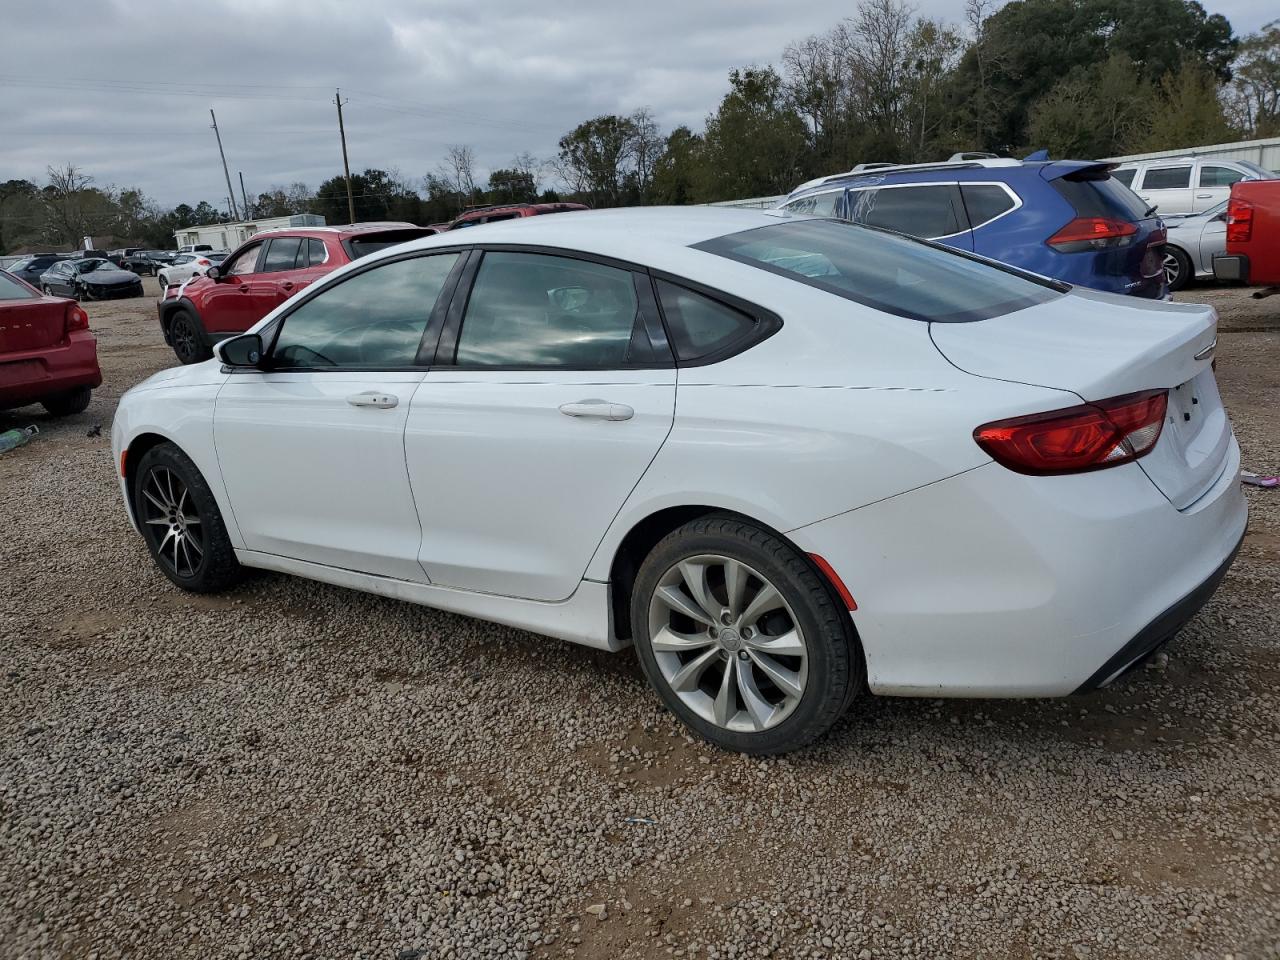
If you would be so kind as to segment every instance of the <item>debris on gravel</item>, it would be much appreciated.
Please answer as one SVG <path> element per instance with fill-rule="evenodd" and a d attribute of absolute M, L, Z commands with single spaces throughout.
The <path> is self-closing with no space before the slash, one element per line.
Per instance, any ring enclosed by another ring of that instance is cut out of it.
<path fill-rule="evenodd" d="M 1096 695 L 1038 702 L 862 699 L 824 741 L 795 755 L 765 760 L 722 753 L 692 738 L 658 705 L 630 654 L 608 655 L 449 614 L 282 576 L 260 575 L 224 596 L 183 595 L 155 570 L 122 512 L 105 426 L 123 389 L 174 360 L 161 341 L 150 300 L 89 304 L 106 379 L 86 413 L 57 421 L 30 410 L 0 413 L 0 431 L 34 419 L 42 439 L 0 458 L 0 957 L 137 958 L 709 958 L 1263 958 L 1280 956 L 1280 499 L 1250 487 L 1251 533 L 1221 591 L 1156 661 Z M 1187 292 L 1214 301 L 1224 317 L 1217 372 L 1251 470 L 1280 473 L 1280 332 L 1260 313 L 1232 332 L 1237 289 Z"/>

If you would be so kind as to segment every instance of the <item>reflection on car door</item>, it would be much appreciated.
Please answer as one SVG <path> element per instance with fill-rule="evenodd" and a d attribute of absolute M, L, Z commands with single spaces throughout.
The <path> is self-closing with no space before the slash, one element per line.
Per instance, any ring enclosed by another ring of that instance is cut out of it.
<path fill-rule="evenodd" d="M 410 581 L 425 581 L 418 557 L 421 535 L 404 457 L 404 428 L 413 395 L 426 370 L 419 351 L 439 297 L 459 256 L 455 252 L 384 261 L 318 293 L 287 314 L 275 328 L 266 370 L 230 374 L 215 403 L 215 446 L 237 523 L 249 550 Z"/>
<path fill-rule="evenodd" d="M 572 596 L 608 526 L 661 447 L 673 423 L 676 379 L 647 276 L 618 266 L 538 253 L 476 252 L 466 269 L 476 277 L 468 298 L 465 287 L 454 295 L 436 362 L 413 398 L 406 431 L 405 451 L 422 526 L 421 563 L 434 584 L 548 602 Z"/>

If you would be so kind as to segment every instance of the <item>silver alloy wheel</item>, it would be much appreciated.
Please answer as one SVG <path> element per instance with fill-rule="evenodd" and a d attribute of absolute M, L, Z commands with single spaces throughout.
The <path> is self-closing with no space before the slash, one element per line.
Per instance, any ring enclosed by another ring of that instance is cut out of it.
<path fill-rule="evenodd" d="M 191 501 L 186 485 L 178 475 L 166 467 L 156 466 L 148 473 L 141 488 L 144 525 L 153 528 L 149 532 L 157 546 L 157 557 L 179 577 L 191 577 L 196 574 L 204 554 L 204 546 L 201 520 Z"/>
<path fill-rule="evenodd" d="M 1176 282 L 1181 272 L 1181 266 L 1176 256 L 1171 253 L 1166 252 L 1163 261 L 1163 267 L 1167 285 L 1171 285 Z"/>
<path fill-rule="evenodd" d="M 659 672 L 676 696 L 695 714 L 716 726 L 737 732 L 758 732 L 778 725 L 792 713 L 803 697 L 808 679 L 808 650 L 799 622 L 777 588 L 749 565 L 723 555 L 699 555 L 678 562 L 662 575 L 651 599 L 649 613 L 649 640 Z"/>

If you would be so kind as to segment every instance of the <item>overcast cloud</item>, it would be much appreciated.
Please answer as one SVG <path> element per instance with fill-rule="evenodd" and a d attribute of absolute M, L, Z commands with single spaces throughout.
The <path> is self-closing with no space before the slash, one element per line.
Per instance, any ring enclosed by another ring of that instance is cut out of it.
<path fill-rule="evenodd" d="M 196 3 L 111 2 L 54 6 L 3 0 L 0 30 L 0 180 L 22 176 L 42 183 L 46 166 L 74 162 L 102 185 L 137 186 L 166 206 L 205 199 L 224 207 L 226 191 L 207 111 L 215 107 L 233 179 L 242 170 L 251 196 L 273 185 L 303 180 L 313 187 L 342 169 L 332 88 L 342 87 L 352 170 L 395 168 L 415 182 L 435 167 L 448 144 L 467 143 L 476 148 L 480 178 L 524 150 L 550 158 L 559 137 L 585 118 L 649 105 L 665 131 L 682 122 L 698 129 L 727 88 L 727 72 L 734 67 L 777 61 L 786 42 L 826 29 L 851 12 L 851 0 L 741 0 L 719 3 L 677 0 L 618 3 L 578 0 L 542 5 L 495 0 L 483 2 L 208 0 Z M 1226 14 L 1239 34 L 1256 29 L 1266 20 L 1263 0 L 1204 0 L 1210 11 Z M 959 22 L 964 0 L 919 0 L 919 13 Z"/>

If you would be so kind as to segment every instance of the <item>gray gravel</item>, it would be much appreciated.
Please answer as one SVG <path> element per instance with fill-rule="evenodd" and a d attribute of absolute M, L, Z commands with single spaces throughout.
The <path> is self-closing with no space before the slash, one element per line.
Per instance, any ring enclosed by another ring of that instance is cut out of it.
<path fill-rule="evenodd" d="M 154 570 L 118 504 L 107 438 L 85 436 L 95 422 L 108 426 L 120 390 L 172 360 L 159 342 L 150 299 L 90 306 L 108 381 L 86 414 L 55 423 L 33 409 L 0 414 L 0 429 L 38 421 L 45 433 L 0 463 L 0 955 L 7 957 L 701 957 L 1263 958 L 1280 956 L 1280 702 L 1276 656 L 1280 635 L 1280 491 L 1251 491 L 1251 535 L 1224 588 L 1155 665 L 1100 695 L 1041 703 L 865 700 L 815 749 L 767 762 L 721 753 L 689 738 L 656 704 L 630 655 L 610 656 L 467 619 L 285 577 L 262 575 L 225 597 L 181 595 Z M 1221 338 L 1219 376 L 1252 469 L 1280 472 L 1280 335 L 1272 331 L 1272 312 Z M 1242 298 L 1232 290 L 1207 293 L 1229 321 Z"/>

